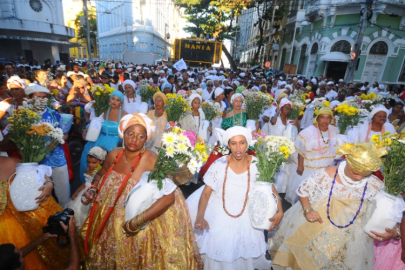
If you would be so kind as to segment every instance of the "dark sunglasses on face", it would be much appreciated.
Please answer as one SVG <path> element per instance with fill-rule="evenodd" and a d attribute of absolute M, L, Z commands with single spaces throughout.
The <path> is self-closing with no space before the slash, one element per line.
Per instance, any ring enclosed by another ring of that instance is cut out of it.
<path fill-rule="evenodd" d="M 208 87 L 212 87 L 214 85 L 207 85 Z"/>
<path fill-rule="evenodd" d="M 102 79 L 110 79 L 107 77 L 99 77 Z"/>

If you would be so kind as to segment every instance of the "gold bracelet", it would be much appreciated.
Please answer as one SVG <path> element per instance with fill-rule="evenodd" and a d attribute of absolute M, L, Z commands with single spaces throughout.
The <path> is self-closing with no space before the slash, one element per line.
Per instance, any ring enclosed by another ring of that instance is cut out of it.
<path fill-rule="evenodd" d="M 398 233 L 398 236 L 395 237 L 394 240 L 400 240 L 401 238 L 401 232 L 398 226 L 398 224 L 395 228 L 397 233 Z"/>
<path fill-rule="evenodd" d="M 304 210 L 304 215 L 305 215 L 310 212 L 314 210 L 313 209 L 312 207 L 307 208 L 309 209 Z"/>
<path fill-rule="evenodd" d="M 130 221 L 128 221 L 125 223 L 125 227 L 127 231 L 127 232 L 131 233 L 135 233 L 139 231 L 140 229 L 140 227 L 138 227 L 134 230 L 131 230 L 130 227 Z"/>

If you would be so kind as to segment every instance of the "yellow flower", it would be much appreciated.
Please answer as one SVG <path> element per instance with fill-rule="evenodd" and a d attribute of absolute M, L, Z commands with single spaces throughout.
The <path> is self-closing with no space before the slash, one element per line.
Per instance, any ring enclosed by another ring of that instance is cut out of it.
<path fill-rule="evenodd" d="M 374 134 L 376 135 L 372 135 L 370 139 L 370 141 L 371 141 L 378 144 L 380 141 L 380 135 L 378 134 Z"/>
<path fill-rule="evenodd" d="M 385 146 L 389 146 L 393 144 L 392 143 L 391 139 L 387 138 L 384 138 L 384 144 Z"/>
<path fill-rule="evenodd" d="M 330 106 L 330 102 L 328 101 L 324 101 L 323 103 L 323 107 L 324 106 L 329 108 Z"/>

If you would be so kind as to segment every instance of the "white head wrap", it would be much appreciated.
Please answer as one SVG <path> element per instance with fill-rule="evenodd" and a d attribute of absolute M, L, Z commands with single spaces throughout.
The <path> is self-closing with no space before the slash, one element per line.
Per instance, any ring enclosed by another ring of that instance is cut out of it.
<path fill-rule="evenodd" d="M 388 118 L 389 112 L 383 105 L 381 105 L 376 107 L 369 113 L 368 118 L 370 122 L 371 122 L 373 118 L 377 113 L 382 111 L 386 113 Z"/>
<path fill-rule="evenodd" d="M 310 81 L 315 85 L 317 84 L 317 80 L 314 78 Z"/>
<path fill-rule="evenodd" d="M 98 146 L 94 146 L 96 147 L 91 148 L 88 154 L 89 155 L 100 160 L 105 160 L 106 154 L 107 156 L 107 151 Z"/>
<path fill-rule="evenodd" d="M 244 98 L 242 94 L 240 93 L 236 93 L 232 95 L 231 100 L 231 104 L 233 104 L 234 100 L 239 97 L 242 98 L 242 103 L 244 99 Z"/>
<path fill-rule="evenodd" d="M 26 88 L 25 89 L 25 94 L 28 95 L 29 95 L 35 92 L 41 92 L 49 94 L 51 92 L 48 89 L 40 85 L 33 83 L 32 83 Z"/>
<path fill-rule="evenodd" d="M 153 132 L 154 132 L 156 127 L 153 121 L 146 115 L 142 113 L 134 113 L 132 114 L 128 114 L 126 115 L 120 120 L 118 130 L 120 138 L 124 138 L 124 132 L 131 126 L 137 124 L 142 125 L 145 129 L 147 134 L 147 138 L 146 141 L 148 141 L 152 136 Z"/>
<path fill-rule="evenodd" d="M 77 74 L 73 71 L 68 71 L 67 73 L 67 77 L 70 77 L 71 75 L 75 75 Z"/>
<path fill-rule="evenodd" d="M 224 91 L 222 88 L 218 87 L 217 89 L 216 87 L 214 94 L 215 92 L 215 97 L 217 97 L 223 93 Z"/>
<path fill-rule="evenodd" d="M 239 81 L 235 80 L 231 83 L 234 84 L 238 87 L 240 86 L 240 85 Z"/>
<path fill-rule="evenodd" d="M 292 106 L 292 102 L 290 101 L 286 98 L 282 98 L 280 101 L 279 106 L 277 107 L 281 108 L 286 105 L 289 104 Z"/>
<path fill-rule="evenodd" d="M 129 85 L 133 86 L 132 87 L 134 91 L 136 87 L 134 81 L 132 80 L 128 80 L 130 79 L 126 80 L 123 82 L 123 86 L 125 90 L 125 85 L 129 84 Z"/>
<path fill-rule="evenodd" d="M 7 87 L 10 91 L 10 85 L 18 85 L 20 88 L 25 89 L 27 86 L 25 80 L 22 79 L 18 76 L 11 76 L 7 81 Z"/>
<path fill-rule="evenodd" d="M 285 86 L 285 89 L 289 88 L 288 89 L 292 90 L 292 86 L 288 84 Z"/>
<path fill-rule="evenodd" d="M 383 84 L 379 84 L 379 88 L 382 90 L 385 90 L 385 85 Z"/>
<path fill-rule="evenodd" d="M 228 143 L 231 138 L 235 136 L 241 135 L 245 137 L 249 146 L 252 142 L 252 135 L 250 129 L 248 129 L 244 127 L 239 126 L 235 126 L 228 129 L 223 133 L 222 138 L 222 143 L 224 146 L 228 146 Z"/>
<path fill-rule="evenodd" d="M 198 93 L 195 93 L 191 94 L 188 98 L 188 103 L 190 107 L 192 107 L 192 103 L 195 98 L 197 98 L 201 101 L 199 102 L 202 102 L 202 98 Z"/>

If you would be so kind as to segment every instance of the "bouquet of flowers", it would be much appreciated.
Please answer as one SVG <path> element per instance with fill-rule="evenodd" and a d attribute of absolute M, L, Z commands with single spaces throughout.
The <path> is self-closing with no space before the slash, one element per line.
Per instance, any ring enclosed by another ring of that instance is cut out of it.
<path fill-rule="evenodd" d="M 373 135 L 370 140 L 371 141 L 382 147 L 387 147 L 388 155 L 383 157 L 383 173 L 384 177 L 385 191 L 393 195 L 400 195 L 405 193 L 405 184 L 404 180 L 405 170 L 405 166 L 403 166 L 403 160 L 405 160 L 405 133 L 399 134 L 392 134 L 389 132 L 385 132 L 387 133 Z"/>
<path fill-rule="evenodd" d="M 269 107 L 270 107 L 273 99 L 272 98 L 269 94 L 267 94 L 260 92 L 248 92 L 246 96 L 245 103 L 246 101 L 246 105 L 247 119 L 254 120 L 258 120 L 261 114 Z"/>
<path fill-rule="evenodd" d="M 354 97 L 351 101 L 356 105 L 354 106 L 360 109 L 363 109 L 364 113 L 363 111 L 364 114 L 371 112 L 375 107 L 375 105 L 380 104 L 382 100 L 383 99 L 381 95 L 377 95 L 373 92 L 367 95 L 363 94 L 359 96 Z"/>
<path fill-rule="evenodd" d="M 170 122 L 170 121 L 174 122 L 178 122 L 181 117 L 188 111 L 192 111 L 188 103 L 183 97 L 182 95 L 172 94 L 167 94 L 168 101 L 166 107 L 167 120 Z"/>
<path fill-rule="evenodd" d="M 8 118 L 10 131 L 9 129 L 10 138 L 16 145 L 19 150 L 23 160 L 23 162 L 41 162 L 49 152 L 56 146 L 64 143 L 62 130 L 59 128 L 55 128 L 52 124 L 45 122 L 40 122 L 41 118 L 40 116 L 24 107 L 22 107 L 17 110 L 14 110 L 12 115 Z"/>
<path fill-rule="evenodd" d="M 210 121 L 215 118 L 216 118 L 221 115 L 221 113 L 218 107 L 220 106 L 215 106 L 215 104 L 211 102 L 207 101 L 202 103 L 201 107 L 205 115 L 205 119 L 209 121 Z"/>
<path fill-rule="evenodd" d="M 188 96 L 188 91 L 184 90 L 180 90 L 176 93 L 179 95 L 182 95 L 184 99 L 187 99 L 189 95 Z"/>
<path fill-rule="evenodd" d="M 148 102 L 153 96 L 156 92 L 160 91 L 158 87 L 152 86 L 146 81 L 148 80 L 143 80 L 140 85 L 139 88 L 139 94 L 141 97 L 142 102 Z"/>
<path fill-rule="evenodd" d="M 345 134 L 348 129 L 356 126 L 359 124 L 362 117 L 358 109 L 349 105 L 349 104 L 345 102 L 335 107 L 334 111 L 336 112 L 339 117 L 338 126 L 341 134 Z"/>
<path fill-rule="evenodd" d="M 48 95 L 48 101 L 47 106 L 51 108 L 53 103 L 57 100 L 59 100 L 59 90 L 57 86 L 47 85 L 47 89 L 51 92 Z"/>
<path fill-rule="evenodd" d="M 279 171 L 282 164 L 287 161 L 289 156 L 295 152 L 294 143 L 288 139 L 280 136 L 257 136 L 257 140 L 255 144 L 255 150 L 257 157 L 257 167 L 260 173 L 258 180 L 259 181 L 275 183 L 275 173 Z"/>
<path fill-rule="evenodd" d="M 94 93 L 94 102 L 93 106 L 95 110 L 96 117 L 98 117 L 108 109 L 109 105 L 109 100 L 112 92 L 116 91 L 115 90 L 114 88 L 109 86 L 110 85 L 105 84 L 103 88 L 97 85 L 92 88 L 92 92 Z"/>
<path fill-rule="evenodd" d="M 301 103 L 299 103 L 293 102 L 293 104 L 290 112 L 287 117 L 289 119 L 297 119 L 303 115 L 304 113 L 305 106 Z"/>
<path fill-rule="evenodd" d="M 197 137 L 194 131 L 186 131 L 176 127 L 164 133 L 162 137 L 162 144 L 161 148 L 158 148 L 158 156 L 154 168 L 148 176 L 148 181 L 154 180 L 158 180 L 158 188 L 162 189 L 162 180 L 168 176 L 173 174 L 177 168 L 185 167 L 193 174 L 199 171 L 203 164 L 208 159 L 208 155 L 205 143 Z"/>

